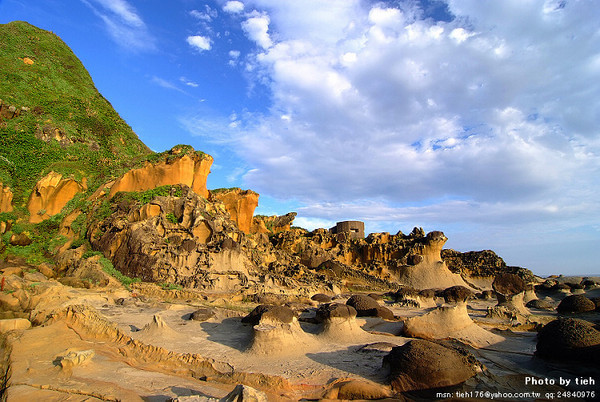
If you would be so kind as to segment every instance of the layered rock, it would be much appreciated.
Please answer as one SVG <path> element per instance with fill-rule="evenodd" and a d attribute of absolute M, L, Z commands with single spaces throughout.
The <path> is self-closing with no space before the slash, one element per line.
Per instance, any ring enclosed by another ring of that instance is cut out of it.
<path fill-rule="evenodd" d="M 0 213 L 5 212 L 12 212 L 13 210 L 12 199 L 13 201 L 13 195 L 12 191 L 9 186 L 4 186 L 1 182 L 0 185 Z"/>
<path fill-rule="evenodd" d="M 143 167 L 131 170 L 116 180 L 110 190 L 109 196 L 112 197 L 119 191 L 127 192 L 138 191 L 143 191 L 166 185 L 184 184 L 191 188 L 195 193 L 207 199 L 209 195 L 206 185 L 206 182 L 213 160 L 211 156 L 203 153 L 195 152 L 190 147 L 180 146 L 175 146 L 166 155 L 154 163 L 147 162 Z"/>
<path fill-rule="evenodd" d="M 242 190 L 238 188 L 229 189 L 211 190 L 210 195 L 211 200 L 218 200 L 223 202 L 227 211 L 230 215 L 232 220 L 236 223 L 239 229 L 245 233 L 250 233 L 252 224 L 254 211 L 258 205 L 259 194 L 256 193 L 250 190 Z"/>
<path fill-rule="evenodd" d="M 55 172 L 51 172 L 47 175 L 38 181 L 27 202 L 27 208 L 30 214 L 29 223 L 38 223 L 60 212 L 65 205 L 78 193 L 84 191 L 87 187 L 85 177 L 81 183 L 71 178 L 65 178 L 60 174 Z"/>

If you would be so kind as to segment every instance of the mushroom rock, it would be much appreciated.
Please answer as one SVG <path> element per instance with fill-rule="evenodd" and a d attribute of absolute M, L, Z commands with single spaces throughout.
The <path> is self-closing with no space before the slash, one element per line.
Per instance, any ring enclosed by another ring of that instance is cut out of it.
<path fill-rule="evenodd" d="M 356 340 L 369 334 L 361 329 L 359 324 L 356 320 L 357 312 L 354 307 L 345 304 L 337 303 L 322 304 L 317 310 L 316 315 L 316 320 L 323 323 L 323 329 L 319 336 L 327 338 L 334 342 L 339 341 Z"/>
<path fill-rule="evenodd" d="M 493 289 L 498 301 L 497 305 L 489 308 L 487 315 L 488 317 L 504 319 L 521 323 L 525 323 L 527 320 L 526 316 L 530 315 L 530 312 L 525 305 L 524 299 L 527 286 L 521 277 L 515 274 L 504 273 L 496 276 L 492 285 Z"/>
<path fill-rule="evenodd" d="M 232 220 L 237 224 L 239 229 L 246 233 L 250 233 L 252 224 L 254 211 L 258 205 L 259 194 L 256 193 L 250 190 L 242 190 L 238 188 L 232 188 L 234 189 L 216 190 L 210 191 L 210 196 L 211 200 L 220 200 L 225 206 L 226 211 L 230 214 Z"/>
<path fill-rule="evenodd" d="M 303 353 L 317 343 L 317 340 L 311 335 L 304 332 L 301 327 L 293 311 L 289 307 L 280 306 L 260 305 L 241 321 L 245 323 L 257 323 L 253 327 L 253 337 L 247 352 L 253 354 L 275 356 Z"/>
<path fill-rule="evenodd" d="M 395 392 L 402 392 L 445 387 L 460 384 L 477 374 L 482 369 L 476 358 L 464 349 L 456 349 L 426 340 L 413 340 L 401 346 L 394 347 L 390 353 L 384 357 L 383 366 L 391 371 L 389 377 L 392 388 Z"/>
<path fill-rule="evenodd" d="M 13 210 L 12 202 L 13 198 L 13 194 L 11 190 L 8 186 L 4 186 L 1 182 L 0 185 L 0 213 L 5 212 L 12 212 Z"/>
<path fill-rule="evenodd" d="M 423 315 L 412 317 L 405 320 L 403 332 L 407 337 L 415 337 L 433 340 L 451 338 L 459 340 L 469 344 L 475 347 L 482 347 L 501 342 L 505 340 L 503 337 L 492 333 L 480 327 L 472 321 L 467 312 L 466 302 L 450 306 L 441 306 Z"/>
<path fill-rule="evenodd" d="M 27 205 L 30 214 L 29 223 L 38 223 L 60 212 L 65 205 L 78 193 L 81 192 L 87 188 L 85 177 L 80 183 L 73 179 L 64 179 L 61 174 L 52 171 L 43 178 L 38 181 L 29 198 Z"/>
<path fill-rule="evenodd" d="M 397 277 L 397 281 L 402 284 L 418 289 L 441 288 L 446 288 L 457 285 L 470 287 L 459 274 L 455 274 L 450 271 L 441 257 L 441 251 L 448 238 L 440 231 L 434 231 L 427 234 L 425 242 L 416 258 L 413 258 L 415 265 L 405 265 L 395 269 L 395 273 Z"/>
<path fill-rule="evenodd" d="M 162 161 L 154 163 L 147 162 L 143 167 L 129 171 L 115 181 L 110 190 L 109 197 L 113 197 L 117 192 L 122 191 L 128 192 L 137 191 L 143 191 L 166 185 L 184 184 L 190 187 L 197 194 L 208 199 L 209 193 L 206 187 L 206 182 L 213 160 L 211 156 L 206 154 L 195 152 L 191 152 L 183 153 L 183 148 L 179 147 L 174 147 L 169 152 L 169 156 L 175 156 Z"/>

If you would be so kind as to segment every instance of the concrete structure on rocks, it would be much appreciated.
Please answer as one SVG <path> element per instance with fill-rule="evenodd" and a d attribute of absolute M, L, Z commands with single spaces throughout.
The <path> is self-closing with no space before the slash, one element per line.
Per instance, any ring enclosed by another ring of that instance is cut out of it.
<path fill-rule="evenodd" d="M 344 221 L 340 222 L 337 222 L 335 226 L 329 229 L 329 232 L 333 234 L 349 234 L 351 239 L 362 239 L 365 237 L 364 222 L 360 221 Z"/>

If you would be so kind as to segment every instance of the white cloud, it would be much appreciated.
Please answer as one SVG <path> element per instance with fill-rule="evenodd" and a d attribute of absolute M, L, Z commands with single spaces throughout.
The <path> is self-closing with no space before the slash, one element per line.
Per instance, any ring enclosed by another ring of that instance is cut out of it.
<path fill-rule="evenodd" d="M 188 44 L 200 52 L 209 50 L 212 48 L 211 39 L 205 36 L 196 35 L 194 36 L 188 36 L 186 40 Z"/>
<path fill-rule="evenodd" d="M 183 90 L 171 82 L 162 78 L 155 76 L 154 75 L 151 79 L 152 82 L 157 85 L 163 88 L 173 90 L 180 92 L 185 93 Z"/>
<path fill-rule="evenodd" d="M 180 77 L 180 82 L 181 82 L 188 86 L 195 88 L 199 86 L 199 84 L 193 81 L 189 80 L 185 77 Z"/>
<path fill-rule="evenodd" d="M 207 23 L 212 21 L 212 20 L 218 16 L 218 12 L 207 5 L 205 5 L 205 9 L 203 12 L 198 10 L 193 10 L 189 12 L 190 15 L 195 18 L 199 20 Z"/>
<path fill-rule="evenodd" d="M 242 2 L 238 1 L 228 1 L 223 7 L 223 11 L 234 14 L 242 12 L 244 9 L 244 5 Z"/>
<path fill-rule="evenodd" d="M 351 0 L 284 2 L 273 0 L 254 0 L 245 4 L 256 8 L 241 24 L 248 37 L 260 46 L 246 70 L 256 82 L 267 83 L 273 97 L 268 113 L 241 118 L 229 140 L 253 169 L 244 175 L 246 186 L 273 196 L 300 200 L 307 207 L 302 211 L 307 219 L 365 218 L 375 221 L 487 224 L 536 231 L 535 227 L 555 225 L 571 229 L 579 225 L 600 224 L 600 209 L 595 202 L 600 195 L 600 84 L 597 78 L 600 55 L 599 9 L 591 2 L 508 1 L 485 3 L 475 0 L 447 1 L 452 21 L 437 21 L 415 8 L 418 2 L 402 2 L 396 7 Z"/>
<path fill-rule="evenodd" d="M 272 46 L 272 41 L 268 32 L 269 28 L 270 19 L 267 14 L 254 13 L 242 23 L 242 27 L 250 39 L 255 42 L 264 49 L 266 49 Z"/>
<path fill-rule="evenodd" d="M 107 31 L 112 38 L 118 45 L 130 50 L 147 51 L 155 49 L 155 38 L 149 31 L 143 20 L 134 7 L 125 0 L 80 0 L 85 4 L 104 22 Z"/>

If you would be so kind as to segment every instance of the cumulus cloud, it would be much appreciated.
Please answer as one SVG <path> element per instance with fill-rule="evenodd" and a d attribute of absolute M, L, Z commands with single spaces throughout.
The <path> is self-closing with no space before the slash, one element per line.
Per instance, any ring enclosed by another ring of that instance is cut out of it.
<path fill-rule="evenodd" d="M 188 44 L 200 52 L 210 50 L 212 47 L 212 43 L 211 39 L 205 36 L 197 35 L 193 36 L 188 36 L 186 40 Z"/>
<path fill-rule="evenodd" d="M 257 191 L 303 202 L 307 219 L 361 218 L 376 221 L 485 222 L 496 225 L 551 223 L 568 227 L 600 222 L 600 208 L 590 201 L 600 197 L 600 85 L 597 79 L 600 70 L 600 36 L 597 7 L 591 1 L 563 2 L 546 0 L 486 2 L 475 0 L 449 0 L 442 19 L 419 7 L 420 2 L 366 2 L 355 0 L 284 2 L 273 0 L 253 0 L 245 3 L 255 11 L 246 14 L 241 26 L 248 37 L 259 45 L 247 68 L 257 83 L 267 83 L 273 99 L 267 114 L 244 117 L 230 136 L 241 156 L 253 167 L 245 176 L 245 184 Z"/>
<path fill-rule="evenodd" d="M 242 2 L 238 1 L 228 1 L 223 7 L 223 11 L 230 13 L 235 14 L 242 12 L 244 9 L 244 5 Z"/>
<path fill-rule="evenodd" d="M 85 4 L 102 20 L 108 33 L 115 42 L 119 45 L 130 50 L 138 50 L 145 51 L 155 49 L 155 40 L 141 17 L 133 6 L 125 0 L 80 0 Z"/>
<path fill-rule="evenodd" d="M 242 23 L 242 27 L 250 39 L 255 42 L 264 49 L 271 47 L 272 41 L 268 32 L 269 28 L 270 19 L 267 14 L 254 12 Z"/>

